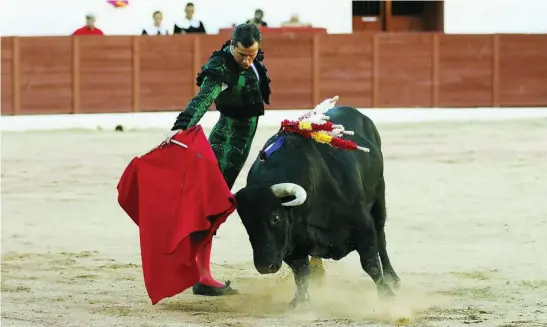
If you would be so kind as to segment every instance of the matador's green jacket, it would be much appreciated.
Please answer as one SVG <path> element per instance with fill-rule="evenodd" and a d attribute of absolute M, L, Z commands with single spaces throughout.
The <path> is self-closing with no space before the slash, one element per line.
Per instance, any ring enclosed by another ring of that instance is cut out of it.
<path fill-rule="evenodd" d="M 253 63 L 256 71 L 251 68 L 247 70 L 241 69 L 234 59 L 230 51 L 230 41 L 227 41 L 220 50 L 213 53 L 198 75 L 196 84 L 201 87 L 199 92 L 190 102 L 185 110 L 180 113 L 172 130 L 189 128 L 196 125 L 214 102 L 218 111 L 225 117 L 236 119 L 245 119 L 264 115 L 264 103 L 269 104 L 270 91 L 270 79 L 267 74 L 267 70 L 262 61 L 264 57 L 261 49 Z"/>
<path fill-rule="evenodd" d="M 264 103 L 269 104 L 270 91 L 270 79 L 267 74 L 267 70 L 262 61 L 264 56 L 261 50 L 253 62 L 254 67 L 246 70 L 240 68 L 230 52 L 230 40 L 223 45 L 219 51 L 215 51 L 203 67 L 197 78 L 197 85 L 201 87 L 199 92 L 190 102 L 185 110 L 179 114 L 172 130 L 186 129 L 196 125 L 214 102 L 217 110 L 221 113 L 220 118 L 209 135 L 209 141 L 216 156 L 221 170 L 230 188 L 232 187 L 248 156 L 256 131 L 259 116 L 264 115 Z"/>

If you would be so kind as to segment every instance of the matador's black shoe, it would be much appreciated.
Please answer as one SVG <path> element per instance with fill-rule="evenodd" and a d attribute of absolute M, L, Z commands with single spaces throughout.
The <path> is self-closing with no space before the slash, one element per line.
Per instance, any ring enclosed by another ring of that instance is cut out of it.
<path fill-rule="evenodd" d="M 193 294 L 197 295 L 212 296 L 234 295 L 239 293 L 238 291 L 230 287 L 231 281 L 226 281 L 224 287 L 215 287 L 202 284 L 198 283 L 193 285 Z"/>

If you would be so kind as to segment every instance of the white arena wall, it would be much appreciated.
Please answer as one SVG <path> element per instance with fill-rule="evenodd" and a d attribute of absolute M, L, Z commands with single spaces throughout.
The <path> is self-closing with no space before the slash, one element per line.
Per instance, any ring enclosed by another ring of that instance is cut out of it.
<path fill-rule="evenodd" d="M 133 35 L 138 34 L 151 23 L 152 11 L 159 10 L 164 11 L 164 23 L 170 27 L 182 18 L 185 4 L 190 1 L 196 5 L 196 18 L 203 21 L 209 34 L 217 34 L 220 28 L 228 27 L 235 23 L 241 23 L 252 17 L 255 9 L 260 7 L 265 13 L 265 19 L 271 27 L 277 27 L 294 12 L 299 13 L 302 21 L 309 22 L 314 26 L 326 28 L 329 33 L 343 34 L 352 32 L 352 7 L 351 0 L 276 0 L 239 0 L 223 1 L 201 0 L 129 0 L 130 4 L 124 8 L 115 8 L 103 0 L 2 0 L 0 6 L 0 36 L 41 36 L 52 35 L 56 36 L 69 35 L 84 24 L 86 12 L 94 12 L 97 16 L 97 26 L 108 35 Z M 547 33 L 547 0 L 445 0 L 444 18 L 445 22 L 445 33 L 452 34 L 526 33 Z"/>
<path fill-rule="evenodd" d="M 164 129 L 168 131 L 179 112 L 173 111 L 171 112 L 131 113 L 109 114 L 78 114 L 56 115 L 36 115 L 4 116 L 0 117 L 0 131 L 5 132 L 22 132 L 26 131 L 80 129 L 87 130 L 114 130 L 116 126 L 121 125 L 125 130 L 138 129 Z M 492 121 L 520 119 L 547 119 L 547 108 L 460 108 L 456 109 L 436 108 L 392 108 L 388 109 L 359 109 L 377 123 L 407 123 L 445 121 Z M 278 127 L 283 119 L 294 119 L 307 110 L 268 110 L 259 123 L 261 127 Z M 206 128 L 212 127 L 220 114 L 216 111 L 209 111 L 202 119 L 200 124 Z"/>

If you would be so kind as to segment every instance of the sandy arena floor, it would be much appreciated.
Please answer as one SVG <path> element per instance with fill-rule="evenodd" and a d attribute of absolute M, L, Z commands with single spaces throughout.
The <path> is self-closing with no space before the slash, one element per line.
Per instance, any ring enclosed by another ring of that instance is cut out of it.
<path fill-rule="evenodd" d="M 490 123 L 453 123 L 380 125 L 386 162 L 388 214 L 387 232 L 389 253 L 403 284 L 397 298 L 389 303 L 378 301 L 372 280 L 361 270 L 356 253 L 338 262 L 326 261 L 327 279 L 324 285 L 311 288 L 312 306 L 308 311 L 289 311 L 285 308 L 293 295 L 294 284 L 286 269 L 274 276 L 261 276 L 254 270 L 250 247 L 245 230 L 235 213 L 221 228 L 214 242 L 213 266 L 217 279 L 231 279 L 242 295 L 223 298 L 195 297 L 189 291 L 151 306 L 143 285 L 137 228 L 118 206 L 116 186 L 121 173 L 132 157 L 143 154 L 163 139 L 164 131 L 95 132 L 85 131 L 6 133 L 2 134 L 2 326 L 144 326 L 393 326 L 397 321 L 415 326 L 449 326 L 526 327 L 547 326 L 547 119 L 531 121 L 514 121 Z M 261 129 L 245 171 L 234 188 L 242 188 L 249 165 L 273 129 Z"/>

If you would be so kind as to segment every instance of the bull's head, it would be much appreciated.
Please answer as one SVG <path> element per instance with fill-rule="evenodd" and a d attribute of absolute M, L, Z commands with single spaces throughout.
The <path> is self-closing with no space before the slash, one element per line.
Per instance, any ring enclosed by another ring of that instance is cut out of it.
<path fill-rule="evenodd" d="M 301 186 L 291 183 L 281 183 L 272 185 L 248 186 L 237 192 L 236 196 L 238 213 L 248 233 L 253 251 L 254 264 L 258 272 L 262 274 L 275 273 L 281 268 L 283 258 L 289 244 L 290 226 L 290 213 L 292 207 L 301 205 L 305 202 L 307 195 L 306 191 Z"/>

